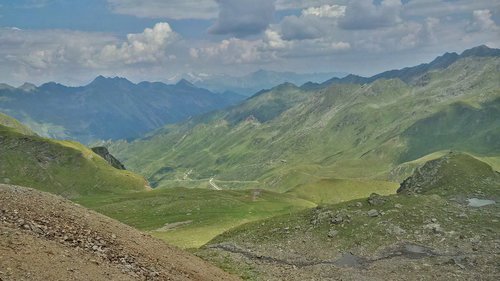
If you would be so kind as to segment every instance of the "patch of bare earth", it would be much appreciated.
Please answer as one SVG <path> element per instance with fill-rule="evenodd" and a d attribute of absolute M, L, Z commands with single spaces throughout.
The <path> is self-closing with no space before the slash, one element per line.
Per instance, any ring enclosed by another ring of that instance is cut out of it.
<path fill-rule="evenodd" d="M 238 279 L 190 254 L 168 245 L 159 240 L 114 220 L 84 208 L 60 197 L 27 188 L 0 184 L 0 281 L 21 280 L 187 280 L 236 280 Z"/>

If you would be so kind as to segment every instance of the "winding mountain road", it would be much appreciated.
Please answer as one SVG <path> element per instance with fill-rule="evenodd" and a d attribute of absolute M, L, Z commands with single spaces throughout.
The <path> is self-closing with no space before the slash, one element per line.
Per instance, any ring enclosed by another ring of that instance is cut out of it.
<path fill-rule="evenodd" d="M 209 183 L 215 190 L 223 190 L 213 182 L 214 178 L 212 178 L 214 177 L 210 178 Z"/>

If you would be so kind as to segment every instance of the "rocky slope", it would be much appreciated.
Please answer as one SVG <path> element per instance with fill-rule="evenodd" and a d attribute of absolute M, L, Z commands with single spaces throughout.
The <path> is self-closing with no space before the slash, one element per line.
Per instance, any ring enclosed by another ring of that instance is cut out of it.
<path fill-rule="evenodd" d="M 198 254 L 220 266 L 253 280 L 498 280 L 500 273 L 498 262 L 500 258 L 500 207 L 498 203 L 500 192 L 500 178 L 492 174 L 491 167 L 469 156 L 455 153 L 439 159 L 440 165 L 433 162 L 413 176 L 412 186 L 420 186 L 422 193 L 385 196 L 373 194 L 368 198 L 333 205 L 321 206 L 317 208 L 241 226 L 222 235 L 209 242 Z M 485 174 L 490 176 L 474 186 L 466 186 L 469 179 L 481 179 Z M 455 189 L 449 188 L 462 182 L 466 184 Z M 435 182 L 425 178 L 436 178 Z"/>
<path fill-rule="evenodd" d="M 27 188 L 0 184 L 0 280 L 6 281 L 31 280 L 238 280 L 232 276 L 192 255 L 167 245 L 159 240 L 97 213 L 90 211 L 60 197 Z"/>

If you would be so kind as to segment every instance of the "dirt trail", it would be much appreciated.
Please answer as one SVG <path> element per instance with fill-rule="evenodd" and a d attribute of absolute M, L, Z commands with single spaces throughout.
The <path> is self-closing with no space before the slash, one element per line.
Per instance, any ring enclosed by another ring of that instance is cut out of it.
<path fill-rule="evenodd" d="M 223 190 L 213 182 L 214 178 L 210 178 L 209 183 L 215 190 Z"/>
<path fill-rule="evenodd" d="M 0 281 L 19 280 L 186 280 L 236 280 L 238 279 L 190 254 L 170 246 L 159 240 L 109 218 L 84 208 L 60 197 L 27 188 L 0 184 Z"/>

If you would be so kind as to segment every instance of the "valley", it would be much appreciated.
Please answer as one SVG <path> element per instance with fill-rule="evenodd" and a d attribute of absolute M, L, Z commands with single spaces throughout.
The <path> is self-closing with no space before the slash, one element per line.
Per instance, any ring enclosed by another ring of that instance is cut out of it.
<path fill-rule="evenodd" d="M 479 46 L 460 53 L 448 53 L 428 63 L 366 77 L 352 75 L 299 86 L 285 83 L 245 98 L 212 93 L 185 81 L 172 85 L 144 82 L 135 84 L 123 78 L 98 78 L 88 86 L 70 87 L 49 83 L 38 87 L 4 88 L 0 90 L 0 191 L 0 280 L 174 280 L 402 280 L 496 280 L 498 276 L 500 214 L 500 50 Z M 35 103 L 65 107 L 57 118 L 50 113 L 56 109 L 37 109 Z M 47 257 L 58 265 L 53 270 L 44 271 L 48 266 Z M 28 269 L 23 258 L 34 264 Z M 181 111 L 180 103 L 190 108 Z"/>

